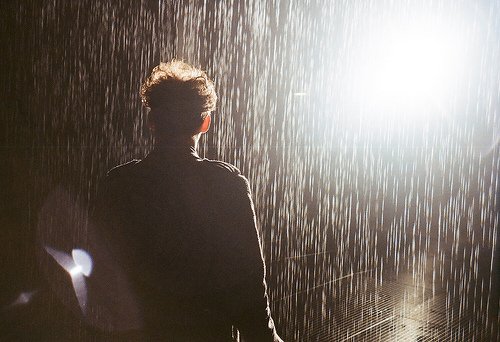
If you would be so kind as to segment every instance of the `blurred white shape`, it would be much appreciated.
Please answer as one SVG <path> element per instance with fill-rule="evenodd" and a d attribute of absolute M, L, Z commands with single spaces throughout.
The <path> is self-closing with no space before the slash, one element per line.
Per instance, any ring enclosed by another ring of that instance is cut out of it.
<path fill-rule="evenodd" d="M 85 251 L 80 249 L 73 249 L 72 252 L 72 256 L 75 263 L 77 265 L 81 268 L 81 272 L 86 276 L 89 277 L 92 271 L 92 259 L 89 254 Z"/>
<path fill-rule="evenodd" d="M 68 272 L 71 276 L 75 276 L 81 273 L 82 274 L 83 274 L 81 266 L 77 265 L 75 267 L 71 268 Z"/>
<path fill-rule="evenodd" d="M 63 267 L 66 272 L 70 275 L 75 293 L 80 307 L 83 313 L 86 314 L 87 296 L 87 290 L 85 277 L 90 275 L 92 270 L 92 260 L 90 256 L 86 251 L 79 249 L 73 249 L 71 255 L 61 251 L 45 246 L 45 250 L 52 256 L 57 263 Z"/>
<path fill-rule="evenodd" d="M 34 295 L 38 292 L 39 292 L 39 290 L 35 290 L 33 291 L 21 292 L 17 299 L 8 306 L 7 308 L 11 308 L 13 307 L 25 305 L 29 303 Z"/>

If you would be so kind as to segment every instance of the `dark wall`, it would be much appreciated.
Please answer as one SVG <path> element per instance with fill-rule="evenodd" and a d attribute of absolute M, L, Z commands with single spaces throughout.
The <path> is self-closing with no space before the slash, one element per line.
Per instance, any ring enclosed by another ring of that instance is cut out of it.
<path fill-rule="evenodd" d="M 67 311 L 52 294 L 39 268 L 36 251 L 39 247 L 36 230 L 38 212 L 48 193 L 58 185 L 68 189 L 82 205 L 90 205 L 96 193 L 99 181 L 112 166 L 146 151 L 150 136 L 143 124 L 143 112 L 139 97 L 140 84 L 160 58 L 158 39 L 162 39 L 162 53 L 169 55 L 173 49 L 167 37 L 172 33 L 165 29 L 158 33 L 159 17 L 172 15 L 166 5 L 161 14 L 156 1 L 142 1 L 127 3 L 112 1 L 97 2 L 93 1 L 3 1 L 0 6 L 1 28 L 0 77 L 1 119 L 0 152 L 2 160 L 0 183 L 1 256 L 0 260 L 0 304 L 2 314 L 0 335 L 12 336 L 12 340 L 35 339 L 86 340 L 95 335 Z M 9 307 L 21 292 L 38 291 L 29 307 Z M 77 239 L 68 235 L 68 241 Z"/>

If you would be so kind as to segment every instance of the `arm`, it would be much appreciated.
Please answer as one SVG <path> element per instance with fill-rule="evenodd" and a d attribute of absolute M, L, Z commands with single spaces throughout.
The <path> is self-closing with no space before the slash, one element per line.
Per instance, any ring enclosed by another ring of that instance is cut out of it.
<path fill-rule="evenodd" d="M 239 269 L 241 278 L 234 288 L 233 294 L 229 300 L 233 303 L 227 303 L 232 309 L 233 323 L 240 331 L 246 342 L 261 342 L 268 341 L 275 342 L 282 341 L 275 331 L 274 324 L 270 314 L 265 277 L 265 268 L 259 236 L 257 231 L 255 215 L 248 182 L 243 176 L 237 176 L 235 190 L 229 199 L 231 205 L 229 214 L 234 218 L 233 226 L 235 230 L 232 236 L 233 250 L 237 256 L 236 264 Z"/>

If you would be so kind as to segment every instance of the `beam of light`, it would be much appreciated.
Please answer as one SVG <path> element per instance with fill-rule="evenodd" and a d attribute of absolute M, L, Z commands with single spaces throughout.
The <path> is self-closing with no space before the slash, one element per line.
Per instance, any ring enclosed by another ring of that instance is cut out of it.
<path fill-rule="evenodd" d="M 87 290 L 85 277 L 90 276 L 92 269 L 92 258 L 88 253 L 80 249 L 73 249 L 71 255 L 61 251 L 45 246 L 45 249 L 64 270 L 70 275 L 75 293 L 80 307 L 83 313 L 86 314 L 87 300 Z"/>

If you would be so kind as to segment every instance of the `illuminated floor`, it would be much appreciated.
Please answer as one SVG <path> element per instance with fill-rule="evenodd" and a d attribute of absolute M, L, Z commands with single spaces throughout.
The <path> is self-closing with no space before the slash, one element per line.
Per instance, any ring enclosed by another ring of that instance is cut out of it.
<path fill-rule="evenodd" d="M 286 299 L 294 302 L 291 306 L 296 308 L 296 312 L 291 315 L 295 317 L 296 326 L 290 329 L 291 333 L 283 332 L 283 337 L 290 341 L 413 341 L 417 342 L 430 341 L 499 341 L 496 316 L 483 298 L 464 298 L 464 293 L 452 295 L 443 287 L 436 285 L 437 281 L 420 282 L 418 277 L 409 272 L 397 274 L 390 271 L 384 271 L 381 279 L 375 272 L 357 273 L 326 285 Z M 276 311 L 281 303 L 276 302 Z"/>

